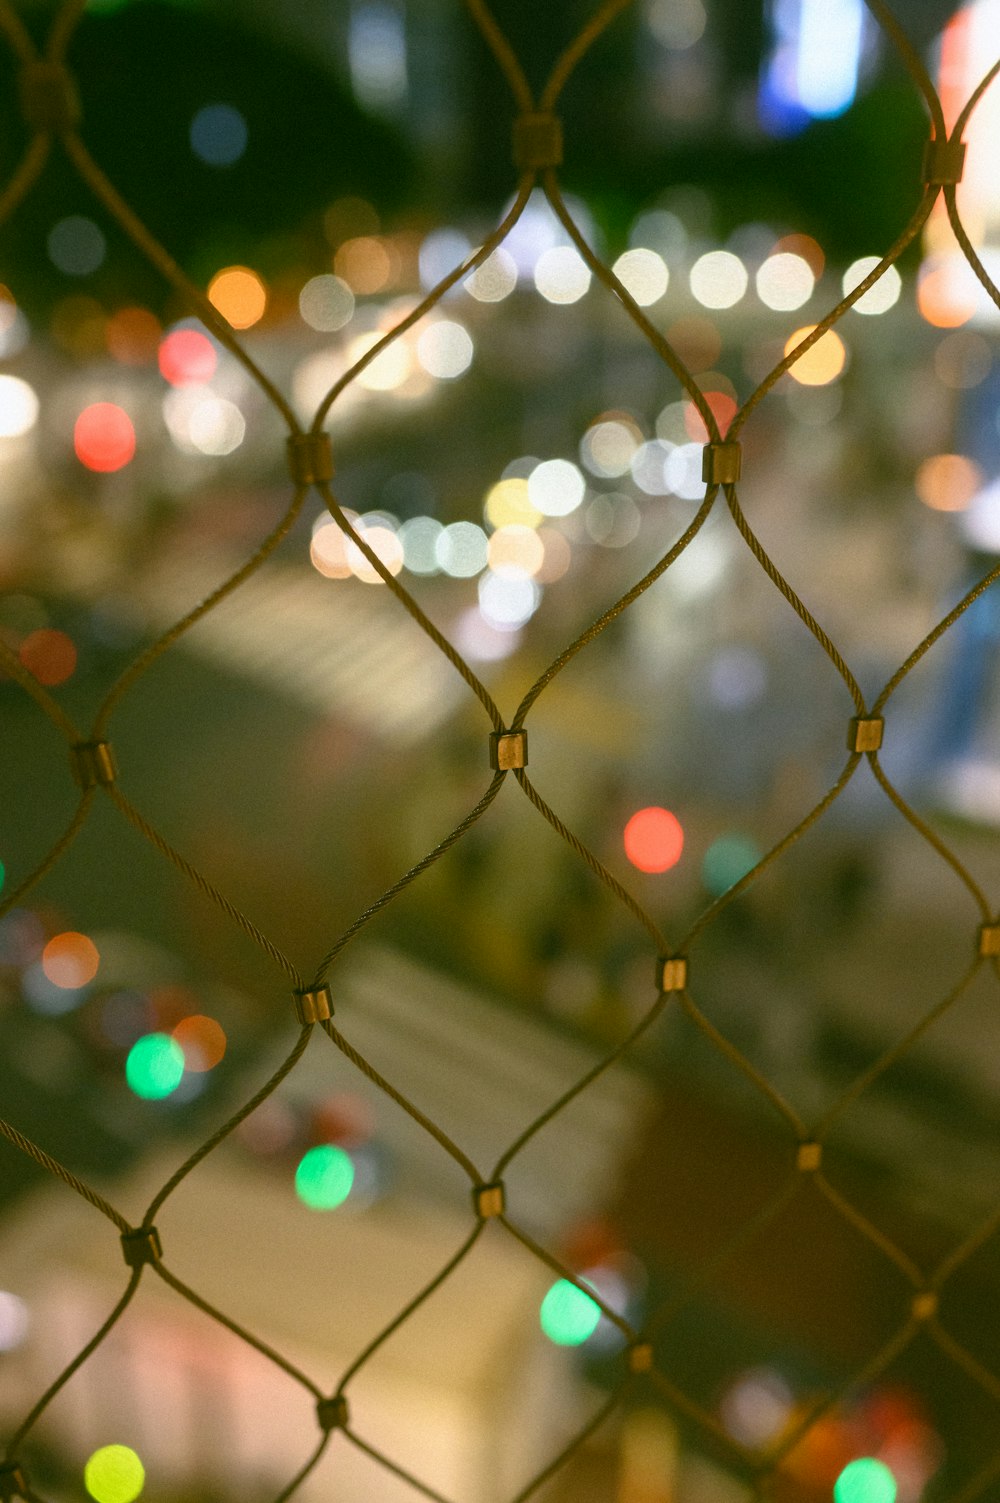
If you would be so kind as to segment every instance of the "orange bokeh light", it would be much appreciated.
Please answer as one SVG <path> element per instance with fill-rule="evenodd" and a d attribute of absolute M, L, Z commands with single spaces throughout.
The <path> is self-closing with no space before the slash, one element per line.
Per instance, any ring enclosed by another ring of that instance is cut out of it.
<path fill-rule="evenodd" d="M 71 638 L 64 632 L 54 629 L 43 628 L 30 633 L 21 643 L 18 649 L 18 656 L 23 666 L 41 683 L 48 686 L 53 686 L 63 683 L 71 677 L 77 665 L 77 650 Z"/>
<path fill-rule="evenodd" d="M 337 251 L 334 260 L 334 270 L 354 292 L 364 295 L 379 292 L 388 285 L 394 275 L 394 266 L 388 250 L 381 240 L 372 236 L 362 236 L 345 241 Z"/>
<path fill-rule="evenodd" d="M 158 362 L 161 374 L 171 385 L 178 386 L 207 383 L 214 374 L 217 364 L 216 350 L 211 341 L 206 335 L 194 329 L 175 329 L 164 337 L 159 347 Z"/>
<path fill-rule="evenodd" d="M 915 490 L 921 501 L 930 508 L 941 511 L 960 511 L 965 509 L 982 486 L 985 478 L 982 470 L 973 460 L 961 454 L 939 454 L 930 457 L 921 463 L 915 477 Z"/>
<path fill-rule="evenodd" d="M 185 1018 L 172 1029 L 172 1036 L 183 1050 L 186 1070 L 196 1073 L 208 1072 L 220 1063 L 226 1052 L 227 1041 L 225 1032 L 217 1021 L 205 1015 L 197 1014 Z"/>
<path fill-rule="evenodd" d="M 683 828 L 675 815 L 665 808 L 650 806 L 635 812 L 627 822 L 624 832 L 624 848 L 629 861 L 641 871 L 649 873 L 663 872 L 676 865 L 682 853 L 684 841 Z"/>
<path fill-rule="evenodd" d="M 137 366 L 147 364 L 155 358 L 161 334 L 161 325 L 153 313 L 146 309 L 136 306 L 127 306 L 118 310 L 109 318 L 105 330 L 105 337 L 108 350 L 112 357 L 124 365 Z"/>
<path fill-rule="evenodd" d="M 917 288 L 917 306 L 922 317 L 935 328 L 956 328 L 968 322 L 975 310 L 975 300 L 970 290 L 961 285 L 952 265 L 945 261 L 923 270 L 919 276 Z"/>
<path fill-rule="evenodd" d="M 840 375 L 846 365 L 846 350 L 842 340 L 834 330 L 829 329 L 812 346 L 799 357 L 789 369 L 789 374 L 802 385 L 817 386 L 829 384 Z M 814 332 L 816 325 L 807 325 L 796 330 L 787 341 L 784 347 L 785 358 L 789 357 L 803 340 Z"/>
<path fill-rule="evenodd" d="M 821 276 L 825 266 L 825 253 L 817 241 L 807 234 L 795 233 L 781 237 L 776 243 L 771 254 L 785 253 L 797 255 L 806 262 L 817 281 Z"/>
<path fill-rule="evenodd" d="M 267 290 L 261 278 L 250 268 L 243 266 L 232 266 L 219 271 L 212 279 L 208 288 L 208 300 L 233 328 L 242 329 L 251 327 L 261 319 L 267 307 Z"/>
<path fill-rule="evenodd" d="M 77 418 L 74 429 L 74 447 L 77 457 L 86 468 L 99 473 L 109 473 L 119 470 L 129 463 L 134 456 L 136 444 L 135 433 L 131 420 L 122 408 L 113 403 L 101 402 L 86 407 Z"/>
<path fill-rule="evenodd" d="M 42 951 L 41 963 L 44 974 L 53 985 L 70 990 L 85 986 L 96 976 L 99 967 L 100 957 L 97 948 L 87 936 L 75 931 L 66 931 L 51 938 Z"/>

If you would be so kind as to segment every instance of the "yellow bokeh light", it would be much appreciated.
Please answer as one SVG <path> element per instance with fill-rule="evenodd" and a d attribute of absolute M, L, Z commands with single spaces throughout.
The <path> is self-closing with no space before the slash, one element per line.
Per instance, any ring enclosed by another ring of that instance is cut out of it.
<path fill-rule="evenodd" d="M 843 342 L 835 331 L 829 329 L 819 340 L 800 356 L 790 368 L 789 373 L 796 381 L 805 386 L 824 386 L 835 380 L 843 372 L 846 362 L 846 350 Z M 785 344 L 784 354 L 787 359 L 795 350 L 815 329 L 816 325 L 808 325 L 800 328 L 793 333 Z"/>
<path fill-rule="evenodd" d="M 514 524 L 536 529 L 543 520 L 542 515 L 529 500 L 527 479 L 511 477 L 500 481 L 492 487 L 485 498 L 484 513 L 487 521 L 495 530 Z"/>
<path fill-rule="evenodd" d="M 261 319 L 267 306 L 267 291 L 263 282 L 257 273 L 245 266 L 232 266 L 219 271 L 212 279 L 208 288 L 208 300 L 233 328 L 242 329 L 251 327 Z"/>
<path fill-rule="evenodd" d="M 927 458 L 918 468 L 915 479 L 915 490 L 921 501 L 931 509 L 942 511 L 960 511 L 965 509 L 984 483 L 984 471 L 971 459 L 961 454 L 939 454 Z"/>
<path fill-rule="evenodd" d="M 142 1492 L 145 1480 L 144 1467 L 137 1453 L 129 1447 L 122 1445 L 107 1445 L 94 1452 L 87 1461 L 84 1471 L 84 1483 L 89 1494 L 99 1503 L 132 1503 Z"/>

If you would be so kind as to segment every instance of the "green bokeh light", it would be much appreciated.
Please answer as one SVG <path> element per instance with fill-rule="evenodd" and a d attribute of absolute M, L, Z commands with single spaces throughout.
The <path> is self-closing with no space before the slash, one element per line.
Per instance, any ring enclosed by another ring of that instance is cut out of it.
<path fill-rule="evenodd" d="M 545 1335 L 557 1345 L 579 1345 L 586 1341 L 593 1333 L 601 1317 L 600 1308 L 594 1300 L 567 1280 L 559 1280 L 549 1290 L 542 1302 L 540 1309 L 540 1324 Z"/>
<path fill-rule="evenodd" d="M 355 1171 L 353 1161 L 344 1150 L 334 1145 L 324 1144 L 309 1149 L 300 1160 L 295 1176 L 295 1188 L 299 1199 L 311 1209 L 324 1210 L 336 1208 L 346 1200 L 353 1186 Z"/>
<path fill-rule="evenodd" d="M 833 1492 L 835 1503 L 895 1503 L 897 1485 L 893 1474 L 885 1464 L 873 1458 L 860 1458 L 848 1464 L 837 1479 Z"/>
<path fill-rule="evenodd" d="M 145 1479 L 145 1471 L 139 1456 L 128 1446 L 113 1444 L 102 1447 L 94 1452 L 85 1465 L 84 1474 L 85 1487 L 96 1503 L 132 1503 L 142 1492 Z"/>
<path fill-rule="evenodd" d="M 747 837 L 739 835 L 725 835 L 714 841 L 705 854 L 702 865 L 702 880 L 707 890 L 715 896 L 719 896 L 730 888 L 759 862 L 761 853 L 755 843 Z"/>
<path fill-rule="evenodd" d="M 3 888 L 6 876 L 6 870 L 3 862 L 0 860 L 0 891 Z"/>
<path fill-rule="evenodd" d="M 127 1057 L 125 1069 L 127 1082 L 134 1093 L 144 1099 L 157 1100 L 170 1095 L 180 1084 L 184 1071 L 184 1056 L 182 1048 L 171 1036 L 161 1033 L 151 1033 L 142 1037 L 134 1044 Z"/>

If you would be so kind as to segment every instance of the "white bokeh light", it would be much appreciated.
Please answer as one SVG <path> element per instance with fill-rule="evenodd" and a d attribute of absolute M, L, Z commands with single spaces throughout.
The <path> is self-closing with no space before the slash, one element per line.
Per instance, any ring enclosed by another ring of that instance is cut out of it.
<path fill-rule="evenodd" d="M 463 283 L 464 288 L 478 301 L 484 303 L 494 303 L 502 301 L 514 291 L 518 280 L 518 266 L 512 255 L 503 247 L 498 247 L 477 267 Z"/>
<path fill-rule="evenodd" d="M 631 461 L 641 440 L 641 435 L 634 425 L 616 418 L 610 418 L 596 422 L 586 431 L 580 446 L 581 461 L 591 473 L 601 478 L 618 477 L 628 472 Z"/>
<path fill-rule="evenodd" d="M 496 574 L 491 571 L 483 575 L 479 582 L 478 589 L 480 611 L 486 621 L 496 629 L 509 631 L 518 629 L 526 623 L 537 610 L 541 597 L 541 590 L 534 580 L 522 574 L 518 576 Z"/>
<path fill-rule="evenodd" d="M 899 299 L 902 285 L 901 277 L 895 266 L 889 266 L 875 284 L 852 305 L 852 311 L 869 316 L 881 315 L 893 307 Z M 845 296 L 851 292 L 879 265 L 881 257 L 871 256 L 858 259 L 848 267 L 843 276 L 842 286 Z"/>
<path fill-rule="evenodd" d="M 207 397 L 200 400 L 191 412 L 188 421 L 188 433 L 191 443 L 199 452 L 208 456 L 224 456 L 233 452 L 242 444 L 246 430 L 245 420 L 240 410 L 234 403 L 223 398 Z"/>
<path fill-rule="evenodd" d="M 543 252 L 536 263 L 534 273 L 535 286 L 542 297 L 552 304 L 565 305 L 576 303 L 587 293 L 591 280 L 591 274 L 586 264 L 575 248 L 568 246 L 557 246 Z"/>
<path fill-rule="evenodd" d="M 354 293 L 343 279 L 333 274 L 322 274 L 314 277 L 305 283 L 299 294 L 299 311 L 304 322 L 317 332 L 335 332 L 342 328 L 350 321 L 355 309 Z"/>
<path fill-rule="evenodd" d="M 732 252 L 721 250 L 705 253 L 696 260 L 690 271 L 690 287 L 693 295 L 702 306 L 718 310 L 728 309 L 740 301 L 746 292 L 748 281 L 748 274 L 742 260 Z"/>
<path fill-rule="evenodd" d="M 528 478 L 528 498 L 532 506 L 544 516 L 566 516 L 576 510 L 584 499 L 585 483 L 582 473 L 576 465 L 565 459 L 552 459 L 538 464 Z"/>
<path fill-rule="evenodd" d="M 33 388 L 27 381 L 15 376 L 2 374 L 0 378 L 0 437 L 10 438 L 25 435 L 37 422 L 39 411 L 39 400 Z"/>
<path fill-rule="evenodd" d="M 624 252 L 615 262 L 612 269 L 636 303 L 643 307 L 652 305 L 665 295 L 669 281 L 668 267 L 662 257 L 654 250 L 640 246 Z"/>
<path fill-rule="evenodd" d="M 398 535 L 403 547 L 405 567 L 413 573 L 424 575 L 432 575 L 441 572 L 437 556 L 437 544 L 443 530 L 442 524 L 435 519 L 427 516 L 417 516 L 406 521 L 401 525 Z"/>
<path fill-rule="evenodd" d="M 468 369 L 472 361 L 474 350 L 473 340 L 466 329 L 459 323 L 447 320 L 438 320 L 422 331 L 417 340 L 416 349 L 418 362 L 428 374 L 439 379 L 455 379 Z"/>
<path fill-rule="evenodd" d="M 438 565 L 445 573 L 454 577 L 471 577 L 478 574 L 488 565 L 488 539 L 483 529 L 471 522 L 459 521 L 444 528 L 437 541 L 435 550 Z"/>
<path fill-rule="evenodd" d="M 803 257 L 789 252 L 780 252 L 767 257 L 757 271 L 755 283 L 758 296 L 765 305 L 775 311 L 791 311 L 802 307 L 812 295 L 815 287 L 815 277 L 811 268 Z"/>

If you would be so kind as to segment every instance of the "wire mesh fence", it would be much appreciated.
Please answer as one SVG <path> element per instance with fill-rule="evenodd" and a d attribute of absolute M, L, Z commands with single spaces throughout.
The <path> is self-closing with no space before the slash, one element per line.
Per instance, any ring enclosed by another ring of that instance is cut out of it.
<path fill-rule="evenodd" d="M 446 1299 L 449 1281 L 492 1224 L 553 1273 L 589 1296 L 624 1338 L 617 1380 L 584 1425 L 517 1495 L 516 1503 L 535 1495 L 644 1385 L 706 1440 L 759 1499 L 772 1496 L 785 1462 L 806 1434 L 847 1395 L 885 1372 L 921 1335 L 932 1343 L 943 1368 L 955 1368 L 1000 1407 L 1000 1377 L 950 1331 L 938 1305 L 953 1276 L 1000 1230 L 999 1206 L 933 1266 L 922 1266 L 844 1192 L 824 1150 L 836 1124 L 1000 958 L 1000 919 L 983 887 L 949 843 L 897 790 L 879 759 L 893 732 L 893 697 L 909 673 L 1000 575 L 995 565 L 937 622 L 869 704 L 846 658 L 762 544 L 740 504 L 744 431 L 752 435 L 759 406 L 785 373 L 804 359 L 913 244 L 942 198 L 956 240 L 983 289 L 999 308 L 1000 297 L 961 220 L 956 191 L 962 177 L 965 128 L 1000 66 L 990 66 L 948 133 L 940 97 L 905 30 L 882 0 L 866 0 L 871 16 L 896 52 L 925 105 L 930 125 L 922 167 L 923 188 L 902 231 L 865 278 L 824 315 L 745 398 L 726 430 L 686 363 L 583 234 L 559 186 L 564 138 L 558 108 L 565 86 L 588 50 L 630 5 L 630 0 L 605 0 L 559 58 L 537 96 L 497 17 L 482 0 L 465 2 L 509 89 L 513 108 L 514 203 L 490 236 L 334 383 L 304 427 L 285 393 L 264 373 L 222 315 L 139 219 L 91 154 L 67 57 L 85 0 L 71 0 L 57 12 L 41 52 L 8 0 L 0 0 L 0 26 L 20 68 L 21 107 L 31 134 L 23 159 L 0 197 L 0 221 L 10 218 L 36 185 L 51 153 L 62 152 L 110 217 L 251 378 L 286 428 L 287 501 L 282 518 L 241 566 L 138 655 L 98 702 L 91 722 L 82 729 L 0 638 L 0 664 L 35 703 L 61 742 L 80 797 L 70 822 L 36 866 L 16 880 L 0 908 L 5 913 L 46 877 L 84 828 L 98 799 L 107 799 L 127 823 L 254 944 L 288 990 L 288 1051 L 279 1068 L 166 1179 L 137 1223 L 6 1119 L 0 1125 L 5 1141 L 84 1199 L 113 1226 L 125 1265 L 121 1298 L 74 1358 L 50 1383 L 7 1441 L 0 1477 L 0 1496 L 42 1503 L 22 1460 L 25 1443 L 49 1406 L 109 1336 L 151 1276 L 246 1343 L 298 1385 L 316 1417 L 316 1445 L 277 1497 L 289 1498 L 332 1446 L 353 1446 L 427 1498 L 441 1495 L 420 1476 L 419 1458 L 386 1455 L 366 1437 L 364 1416 L 351 1405 L 354 1380 L 392 1335 L 433 1297 Z M 692 519 L 655 565 L 546 666 L 511 711 L 498 704 L 480 676 L 368 542 L 337 486 L 327 419 L 362 373 L 503 245 L 538 186 L 582 259 L 699 413 L 709 438 L 703 450 L 705 494 Z M 481 794 L 449 834 L 399 877 L 314 959 L 292 959 L 277 941 L 167 839 L 129 795 L 129 766 L 118 766 L 113 744 L 115 713 L 158 659 L 269 563 L 312 493 L 318 495 L 341 531 L 479 703 L 482 713 Z M 845 690 L 845 752 L 839 773 L 815 805 L 682 933 L 670 933 L 567 824 L 528 771 L 531 712 L 556 678 L 681 558 L 711 515 L 722 510 L 754 560 L 818 644 Z M 522 1130 L 491 1163 L 478 1163 L 438 1121 L 434 1101 L 413 1101 L 357 1047 L 335 1016 L 339 961 L 346 948 L 381 912 L 465 838 L 511 783 L 641 933 L 649 951 L 649 1003 L 629 1033 Z M 468 1181 L 468 1232 L 442 1267 L 328 1387 L 178 1277 L 156 1221 L 172 1193 L 295 1072 L 315 1033 L 324 1033 L 335 1050 L 416 1124 L 433 1150 L 448 1156 Z M 727 907 L 781 860 L 866 770 L 882 794 L 964 888 L 968 898 L 968 962 L 945 991 L 816 1118 L 807 1118 L 713 1022 L 700 991 L 698 944 Z M 787 1171 L 777 1192 L 718 1246 L 693 1283 L 636 1327 L 524 1225 L 518 1211 L 516 1162 L 535 1137 L 652 1032 L 668 1012 L 682 1013 L 728 1070 L 738 1073 L 772 1110 L 786 1146 Z M 758 1449 L 742 1444 L 678 1382 L 671 1365 L 669 1324 L 802 1195 L 817 1194 L 903 1281 L 892 1330 L 841 1388 L 817 1399 L 778 1440 Z M 990 1495 L 1000 1480 L 1000 1450 L 984 1445 L 981 1468 L 948 1501 L 962 1503 Z"/>

